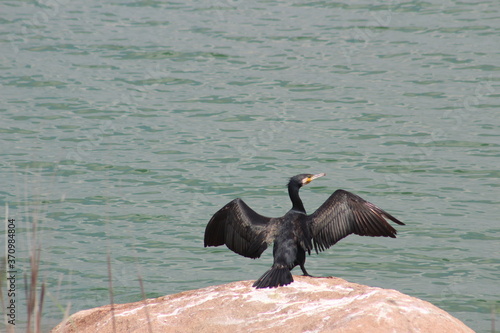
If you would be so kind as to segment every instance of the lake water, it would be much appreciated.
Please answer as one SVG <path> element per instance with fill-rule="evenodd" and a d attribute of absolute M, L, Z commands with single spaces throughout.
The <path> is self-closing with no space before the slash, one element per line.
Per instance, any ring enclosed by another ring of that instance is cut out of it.
<path fill-rule="evenodd" d="M 213 213 L 237 196 L 263 215 L 281 216 L 291 207 L 284 184 L 296 173 L 328 173 L 300 191 L 307 211 L 312 213 L 336 188 L 347 189 L 373 202 L 405 222 L 396 239 L 349 236 L 327 251 L 309 256 L 305 265 L 312 275 L 340 277 L 353 282 L 397 290 L 429 301 L 454 315 L 478 332 L 491 332 L 493 319 L 500 328 L 500 181 L 500 2 L 495 0 L 406 2 L 330 1 L 85 1 L 54 0 L 37 2 L 3 1 L 0 6 L 0 71 L 2 87 L 0 105 L 1 216 L 16 219 L 17 326 L 21 332 L 26 316 L 23 276 L 29 272 L 28 253 L 38 242 L 42 248 L 39 279 L 46 287 L 42 326 L 46 331 L 62 320 L 66 308 L 70 313 L 110 303 L 107 258 L 109 252 L 115 303 L 123 303 L 141 300 L 140 278 L 147 298 L 239 280 L 255 280 L 272 264 L 272 250 L 258 260 L 245 259 L 225 248 L 203 248 L 204 227 Z M 33 221 L 38 224 L 37 241 L 31 233 Z"/>

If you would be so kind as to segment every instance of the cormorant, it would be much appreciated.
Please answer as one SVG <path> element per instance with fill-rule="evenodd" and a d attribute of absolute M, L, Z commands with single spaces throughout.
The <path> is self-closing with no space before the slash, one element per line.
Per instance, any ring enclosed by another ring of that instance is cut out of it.
<path fill-rule="evenodd" d="M 326 175 L 325 174 L 300 174 L 289 179 L 288 190 L 293 207 L 282 217 L 276 218 L 265 217 L 257 213 L 247 205 L 239 198 L 235 199 L 227 204 L 214 214 L 207 225 L 204 237 L 204 246 L 218 246 L 226 244 L 229 249 L 243 256 L 255 259 L 259 257 L 270 243 L 274 242 L 273 254 L 274 260 L 273 266 L 252 285 L 257 288 L 271 288 L 287 285 L 293 282 L 291 271 L 298 264 L 305 276 L 310 276 L 304 267 L 307 251 L 308 255 L 314 247 L 317 253 L 327 249 L 343 238 L 353 233 L 362 236 L 379 236 L 395 238 L 397 231 L 384 219 L 389 219 L 398 224 L 405 224 L 375 205 L 350 192 L 340 189 L 336 191 L 311 215 L 307 215 L 299 194 L 299 189 L 313 180 Z"/>

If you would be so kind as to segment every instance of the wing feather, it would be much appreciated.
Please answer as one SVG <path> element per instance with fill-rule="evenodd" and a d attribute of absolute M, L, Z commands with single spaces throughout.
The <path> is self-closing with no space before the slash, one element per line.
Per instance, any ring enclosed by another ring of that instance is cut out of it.
<path fill-rule="evenodd" d="M 329 248 L 343 238 L 352 233 L 363 236 L 371 236 L 375 237 L 379 236 L 396 238 L 397 231 L 385 220 L 388 219 L 398 224 L 403 225 L 405 224 L 375 205 L 350 192 L 343 190 L 337 190 L 312 214 L 308 216 L 308 222 L 310 226 L 314 245 L 316 252 L 322 251 Z"/>
<path fill-rule="evenodd" d="M 205 230 L 204 241 L 204 247 L 225 245 L 233 251 L 243 256 L 251 258 L 258 258 L 267 247 L 272 231 L 272 222 L 274 219 L 260 215 L 253 210 L 242 200 L 237 198 L 227 204 L 214 214 L 207 225 Z"/>

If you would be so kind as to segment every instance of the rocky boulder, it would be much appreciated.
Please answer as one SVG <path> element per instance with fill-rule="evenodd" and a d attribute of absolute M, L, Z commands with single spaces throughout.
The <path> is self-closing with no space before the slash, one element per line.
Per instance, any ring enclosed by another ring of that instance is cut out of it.
<path fill-rule="evenodd" d="M 53 329 L 51 333 L 74 332 L 87 333 L 130 332 L 194 332 L 198 333 L 209 332 L 223 333 L 246 332 L 340 332 L 344 333 L 357 332 L 383 333 L 394 332 L 424 332 L 457 333 L 473 331 L 448 313 L 425 301 L 401 293 L 397 291 L 371 287 L 348 282 L 339 278 L 317 278 L 294 276 L 295 282 L 287 286 L 274 289 L 256 289 L 251 286 L 254 281 L 244 281 L 209 287 L 127 304 L 114 305 L 114 310 L 110 305 L 82 311 L 72 315 Z"/>

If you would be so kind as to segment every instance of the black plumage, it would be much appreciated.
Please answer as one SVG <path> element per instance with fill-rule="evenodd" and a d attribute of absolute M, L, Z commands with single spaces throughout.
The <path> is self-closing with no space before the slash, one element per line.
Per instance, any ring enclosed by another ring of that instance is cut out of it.
<path fill-rule="evenodd" d="M 343 238 L 351 234 L 355 234 L 363 236 L 379 236 L 395 238 L 397 231 L 385 220 L 388 219 L 400 225 L 405 225 L 393 216 L 371 203 L 354 194 L 344 190 L 336 190 L 312 215 L 307 215 L 299 194 L 299 189 L 313 180 L 326 174 L 300 174 L 289 179 L 288 190 L 293 207 L 282 217 L 276 218 L 265 217 L 257 213 L 242 200 L 238 198 L 228 203 L 212 216 L 205 230 L 204 247 L 225 245 L 233 251 L 243 256 L 255 259 L 260 257 L 269 244 L 274 243 L 273 251 L 274 263 L 270 269 L 252 285 L 257 288 L 269 288 L 287 285 L 294 281 L 290 272 L 298 264 L 304 274 L 309 276 L 304 266 L 306 253 L 310 254 L 313 249 L 317 252 L 327 249 Z"/>

